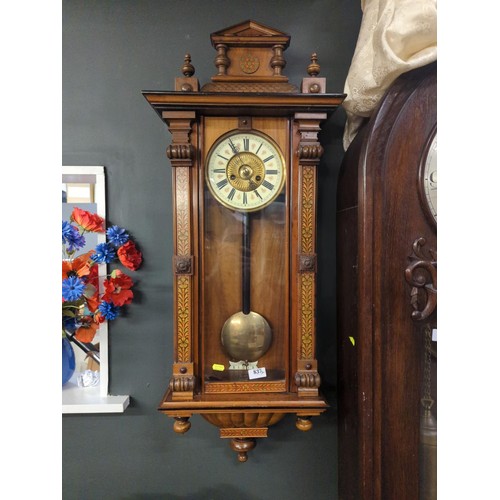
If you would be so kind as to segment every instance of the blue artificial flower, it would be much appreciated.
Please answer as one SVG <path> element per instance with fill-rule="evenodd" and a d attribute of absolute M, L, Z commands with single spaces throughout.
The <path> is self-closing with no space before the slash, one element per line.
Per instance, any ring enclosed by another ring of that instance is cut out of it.
<path fill-rule="evenodd" d="M 114 248 L 111 244 L 107 243 L 101 243 L 96 246 L 95 253 L 91 257 L 92 260 L 98 263 L 109 263 L 113 261 L 116 257 L 116 252 Z"/>
<path fill-rule="evenodd" d="M 102 301 L 104 302 L 101 302 L 98 308 L 104 318 L 108 320 L 114 320 L 119 314 L 119 312 L 120 308 L 112 303 L 110 302 Z"/>
<path fill-rule="evenodd" d="M 62 243 L 68 245 L 67 251 L 71 253 L 77 250 L 82 248 L 85 244 L 85 240 L 84 236 L 80 234 L 76 227 L 72 226 L 71 224 L 66 221 L 62 221 Z"/>
<path fill-rule="evenodd" d="M 85 289 L 86 285 L 82 279 L 77 276 L 70 276 L 62 281 L 62 297 L 67 301 L 75 301 L 79 299 L 82 295 Z"/>
<path fill-rule="evenodd" d="M 66 245 L 67 240 L 72 236 L 73 232 L 73 228 L 70 223 L 66 221 L 62 221 L 62 243 Z"/>
<path fill-rule="evenodd" d="M 107 237 L 111 243 L 117 247 L 121 246 L 129 240 L 129 234 L 125 230 L 116 225 L 108 228 L 106 233 Z"/>

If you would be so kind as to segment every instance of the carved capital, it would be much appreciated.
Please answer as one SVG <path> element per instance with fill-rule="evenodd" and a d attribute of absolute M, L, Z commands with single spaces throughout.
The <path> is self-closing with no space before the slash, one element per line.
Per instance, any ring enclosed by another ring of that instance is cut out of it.
<path fill-rule="evenodd" d="M 324 151 L 323 147 L 319 143 L 315 144 L 299 144 L 298 155 L 300 160 L 319 160 L 321 157 Z"/>
<path fill-rule="evenodd" d="M 188 167 L 192 166 L 195 155 L 195 149 L 190 141 L 190 137 L 192 130 L 192 125 L 196 116 L 195 112 L 181 111 L 164 111 L 161 116 L 167 124 L 169 130 L 172 135 L 172 141 L 171 145 L 167 147 L 166 153 L 171 162 L 172 167 Z"/>
<path fill-rule="evenodd" d="M 316 166 L 319 162 L 324 150 L 318 139 L 318 135 L 321 129 L 320 124 L 328 116 L 324 113 L 295 113 L 295 119 L 298 125 L 298 129 L 300 136 L 300 140 L 297 151 L 298 158 L 301 165 L 309 165 Z"/>
<path fill-rule="evenodd" d="M 178 144 L 174 145 L 168 145 L 166 152 L 167 157 L 171 160 L 192 160 L 194 157 L 194 147 L 190 144 Z"/>
<path fill-rule="evenodd" d="M 196 384 L 196 380 L 194 376 L 190 375 L 184 376 L 178 375 L 174 375 L 171 379 L 169 385 L 170 389 L 175 392 L 193 392 Z"/>
<path fill-rule="evenodd" d="M 405 278 L 407 282 L 412 288 L 410 293 L 411 303 L 413 309 L 412 318 L 419 321 L 427 318 L 435 311 L 437 304 L 437 252 L 433 249 L 424 249 L 426 242 L 425 238 L 421 237 L 415 240 L 412 246 L 413 253 L 409 258 L 411 262 L 405 270 Z"/>
<path fill-rule="evenodd" d="M 184 375 L 174 374 L 170 380 L 169 385 L 173 401 L 189 401 L 193 399 L 194 392 L 196 385 L 196 379 L 194 375 L 190 374 Z"/>
<path fill-rule="evenodd" d="M 297 371 L 295 375 L 295 383 L 298 388 L 304 388 L 309 389 L 313 388 L 318 389 L 321 383 L 321 379 L 319 373 L 316 371 Z"/>

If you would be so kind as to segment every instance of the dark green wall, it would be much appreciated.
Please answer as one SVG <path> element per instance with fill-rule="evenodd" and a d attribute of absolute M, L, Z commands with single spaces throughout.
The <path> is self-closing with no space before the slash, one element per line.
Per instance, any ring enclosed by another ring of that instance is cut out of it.
<path fill-rule="evenodd" d="M 142 96 L 141 90 L 173 90 L 174 78 L 179 75 L 185 52 L 190 52 L 200 83 L 205 84 L 216 71 L 213 62 L 215 52 L 210 43 L 210 33 L 250 19 L 291 34 L 291 45 L 285 54 L 288 63 L 284 72 L 296 86 L 305 75 L 311 52 L 317 52 L 329 92 L 341 92 L 357 39 L 361 17 L 360 2 L 349 0 L 296 1 L 292 0 L 215 1 L 191 0 L 63 0 L 63 70 L 62 163 L 66 165 L 104 165 L 106 169 L 108 222 L 128 228 L 143 251 L 144 265 L 135 275 L 138 293 L 126 316 L 110 324 L 110 394 L 131 394 L 131 406 L 121 415 L 67 415 L 62 418 L 63 440 L 63 499 L 227 499 L 252 500 L 337 499 L 337 451 L 335 401 L 335 203 L 336 179 L 343 153 L 341 142 L 345 115 L 342 108 L 325 124 L 322 136 L 326 149 L 320 168 L 318 316 L 318 338 L 320 370 L 333 409 L 314 420 L 314 428 L 306 434 L 296 430 L 291 415 L 269 430 L 270 437 L 259 442 L 246 464 L 239 464 L 227 441 L 218 439 L 218 430 L 198 416 L 193 417 L 191 430 L 182 437 L 172 431 L 172 421 L 155 410 L 168 384 L 172 359 L 171 186 L 170 167 L 165 155 L 168 138 L 167 129 Z"/>

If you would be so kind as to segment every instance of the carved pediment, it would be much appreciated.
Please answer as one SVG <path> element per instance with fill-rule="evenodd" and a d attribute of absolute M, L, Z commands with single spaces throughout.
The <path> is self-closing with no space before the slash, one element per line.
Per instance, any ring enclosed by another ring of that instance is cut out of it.
<path fill-rule="evenodd" d="M 217 53 L 214 63 L 217 68 L 218 73 L 212 77 L 212 82 L 203 87 L 202 91 L 237 92 L 297 92 L 298 90 L 294 85 L 288 84 L 288 78 L 281 73 L 286 64 L 283 53 L 289 45 L 290 35 L 251 20 L 248 20 L 238 24 L 211 34 L 211 42 Z"/>
<path fill-rule="evenodd" d="M 256 46 L 261 45 L 271 46 L 274 44 L 280 44 L 285 48 L 289 46 L 290 36 L 285 33 L 270 27 L 263 25 L 251 20 L 248 20 L 243 22 L 216 32 L 211 34 L 211 40 L 214 47 L 219 43 L 223 43 L 229 46 L 243 44 Z"/>

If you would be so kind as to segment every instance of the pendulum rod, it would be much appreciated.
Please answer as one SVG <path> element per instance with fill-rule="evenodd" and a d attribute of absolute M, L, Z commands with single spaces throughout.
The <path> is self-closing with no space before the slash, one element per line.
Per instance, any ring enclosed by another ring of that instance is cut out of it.
<path fill-rule="evenodd" d="M 242 237 L 242 312 L 247 316 L 250 312 L 250 261 L 251 257 L 250 242 L 250 216 L 249 212 L 243 212 L 242 225 L 243 232 Z"/>

